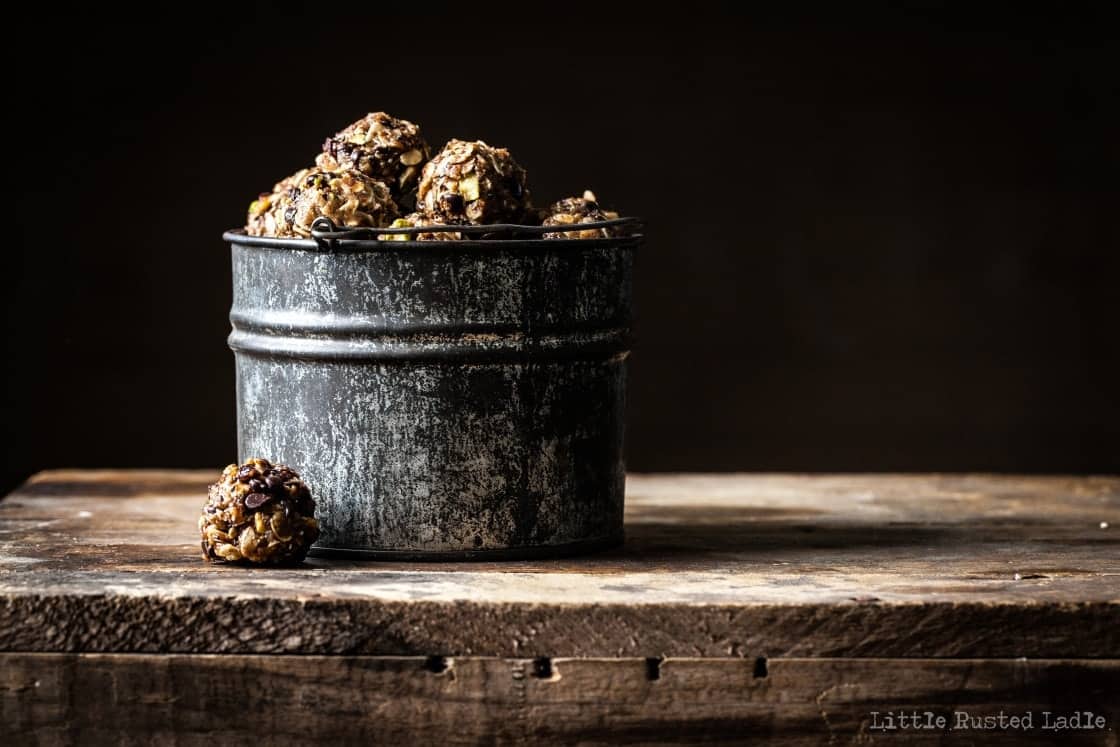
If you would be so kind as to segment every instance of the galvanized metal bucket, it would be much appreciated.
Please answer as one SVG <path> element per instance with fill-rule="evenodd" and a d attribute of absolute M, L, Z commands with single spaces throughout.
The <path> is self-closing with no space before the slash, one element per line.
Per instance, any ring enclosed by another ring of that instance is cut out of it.
<path fill-rule="evenodd" d="M 229 343 L 236 358 L 239 457 L 277 460 L 295 467 L 314 490 L 322 532 L 311 554 L 406 559 L 508 558 L 568 554 L 621 542 L 624 489 L 623 441 L 627 354 L 629 350 L 633 253 L 641 237 L 557 240 L 527 239 L 439 241 L 315 240 L 261 238 L 230 230 L 222 237 L 232 245 L 233 297 Z"/>

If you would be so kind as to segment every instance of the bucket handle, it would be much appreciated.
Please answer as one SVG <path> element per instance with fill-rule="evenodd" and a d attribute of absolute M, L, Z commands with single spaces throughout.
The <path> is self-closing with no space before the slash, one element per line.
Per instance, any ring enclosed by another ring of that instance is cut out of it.
<path fill-rule="evenodd" d="M 491 234 L 504 234 L 540 236 L 546 233 L 565 233 L 604 228 L 625 227 L 632 229 L 626 233 L 636 232 L 644 226 L 644 220 L 634 217 L 623 217 L 583 223 L 549 226 L 513 224 L 465 225 L 436 225 L 412 227 L 370 227 L 338 228 L 327 216 L 314 219 L 311 228 L 311 236 L 323 252 L 336 248 L 339 240 L 362 240 L 375 239 L 382 235 L 415 235 L 421 233 L 460 233 L 472 238 L 497 238 Z"/>

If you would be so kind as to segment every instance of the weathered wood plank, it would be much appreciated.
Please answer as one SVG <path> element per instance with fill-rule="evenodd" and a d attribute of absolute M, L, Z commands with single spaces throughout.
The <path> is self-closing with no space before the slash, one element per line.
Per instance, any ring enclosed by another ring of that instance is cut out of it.
<path fill-rule="evenodd" d="M 1120 477 L 670 475 L 629 478 L 626 543 L 620 550 L 569 560 L 463 564 L 373 563 L 312 559 L 299 569 L 267 570 L 207 565 L 199 558 L 194 523 L 211 471 L 61 471 L 41 474 L 0 503 L 0 650 L 57 651 L 422 654 L 516 656 L 657 656 L 1120 657 Z"/>
<path fill-rule="evenodd" d="M 755 662 L 731 659 L 554 659 L 546 663 L 527 659 L 384 657 L 0 654 L 0 711 L 8 738 L 41 744 L 283 744 L 312 742 L 474 745 L 536 743 L 589 744 L 738 744 L 760 736 L 779 744 L 849 743 L 904 735 L 916 742 L 1051 743 L 1115 744 L 1120 718 L 1120 661 L 908 660 L 853 659 L 769 660 L 764 668 Z M 946 728 L 883 730 L 889 714 L 927 712 L 946 718 Z M 963 728 L 956 711 L 974 718 L 1031 715 L 1031 728 Z M 1058 732 L 1041 728 L 1077 711 L 1085 723 L 1104 717 L 1105 727 Z"/>
<path fill-rule="evenodd" d="M 46 593 L 39 595 L 16 595 L 0 602 L 0 651 L 55 651 L 475 655 L 558 656 L 896 656 L 919 657 L 1115 657 L 1120 648 L 1120 615 L 1115 604 L 1057 605 L 914 604 L 778 605 L 665 605 L 538 604 L 446 602 L 387 602 L 375 599 L 322 600 L 309 595 L 295 600 L 264 598 L 101 595 L 73 596 Z"/>

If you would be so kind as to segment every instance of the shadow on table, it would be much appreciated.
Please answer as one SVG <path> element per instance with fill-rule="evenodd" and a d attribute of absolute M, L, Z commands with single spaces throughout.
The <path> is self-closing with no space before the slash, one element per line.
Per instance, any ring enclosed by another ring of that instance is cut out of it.
<path fill-rule="evenodd" d="M 993 526 L 940 525 L 888 522 L 878 523 L 841 521 L 803 509 L 791 510 L 769 508 L 724 510 L 707 507 L 692 517 L 677 510 L 660 515 L 646 510 L 641 518 L 627 521 L 625 545 L 598 554 L 599 561 L 640 560 L 645 563 L 660 560 L 677 564 L 693 562 L 704 565 L 725 560 L 763 561 L 811 555 L 823 561 L 834 558 L 874 554 L 878 550 L 888 550 L 897 557 L 926 552 L 932 547 L 944 548 L 972 545 L 986 537 L 992 537 L 995 530 Z"/>
<path fill-rule="evenodd" d="M 553 559 L 453 562 L 396 562 L 373 564 L 369 562 L 315 559 L 315 565 L 346 569 L 393 568 L 397 570 L 615 573 L 639 570 L 685 570 L 700 571 L 738 565 L 768 566 L 786 562 L 803 571 L 869 562 L 878 564 L 928 558 L 932 553 L 949 558 L 974 553 L 978 544 L 1023 540 L 1023 526 L 1013 526 L 996 521 L 940 524 L 838 520 L 835 515 L 803 509 L 793 510 L 766 507 L 725 509 L 706 507 L 691 512 L 678 508 L 662 512 L 643 507 L 640 517 L 628 516 L 623 545 L 594 553 Z"/>

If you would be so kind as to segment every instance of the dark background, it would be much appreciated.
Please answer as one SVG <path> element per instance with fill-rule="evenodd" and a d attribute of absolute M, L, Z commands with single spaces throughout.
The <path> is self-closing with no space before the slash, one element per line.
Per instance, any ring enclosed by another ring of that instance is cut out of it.
<path fill-rule="evenodd" d="M 107 17 L 103 10 L 35 19 L 11 29 L 8 48 L 7 216 L 15 238 L 5 254 L 5 489 L 39 468 L 66 466 L 203 466 L 217 468 L 235 458 L 233 360 L 225 345 L 230 278 L 222 230 L 241 224 L 248 201 L 279 178 L 311 162 L 323 137 L 372 109 L 418 121 L 434 147 L 455 136 L 509 147 L 528 170 L 539 203 L 593 188 L 603 202 L 650 220 L 636 275 L 638 345 L 632 363 L 627 463 L 635 470 L 968 470 L 1093 472 L 1120 470 L 1117 199 L 1118 95 L 1113 25 L 1093 12 L 985 17 L 920 5 L 852 15 L 737 15 L 690 5 L 686 18 L 618 18 L 572 5 L 550 6 L 553 16 L 482 22 L 435 13 L 363 18 L 355 5 L 333 16 L 261 6 L 234 7 L 223 16 Z"/>

